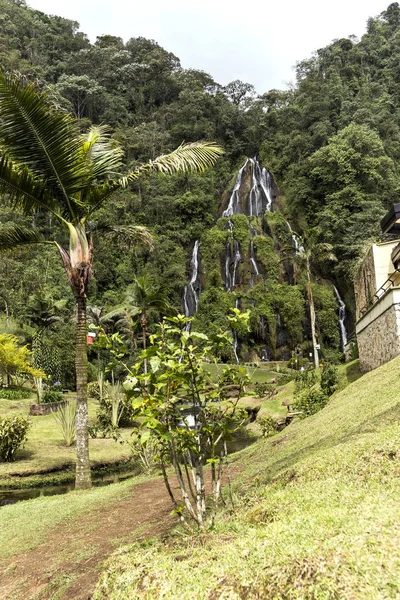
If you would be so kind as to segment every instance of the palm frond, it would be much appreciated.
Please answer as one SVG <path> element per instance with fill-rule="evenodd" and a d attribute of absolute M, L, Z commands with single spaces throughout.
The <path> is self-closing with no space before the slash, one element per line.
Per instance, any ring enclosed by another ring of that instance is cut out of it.
<path fill-rule="evenodd" d="M 110 127 L 103 125 L 98 126 L 92 126 L 83 137 L 82 150 L 85 160 L 89 163 L 89 167 L 92 180 L 102 180 L 119 174 L 122 166 L 124 153 L 122 147 L 111 137 L 112 131 Z"/>
<path fill-rule="evenodd" d="M 95 233 L 102 233 L 105 237 L 114 238 L 118 238 L 126 244 L 129 245 L 133 245 L 140 244 L 146 246 L 151 250 L 153 249 L 153 237 L 147 228 L 143 226 L 127 225 L 120 225 L 100 224 L 95 227 Z"/>
<path fill-rule="evenodd" d="M 154 171 L 169 174 L 181 172 L 183 173 L 192 172 L 201 172 L 215 164 L 217 159 L 225 152 L 220 146 L 212 142 L 193 142 L 195 143 L 183 144 L 171 153 L 157 157 L 156 159 L 138 167 L 119 180 L 121 187 L 125 187 L 131 182 L 139 177 L 144 173 Z"/>
<path fill-rule="evenodd" d="M 37 91 L 35 85 L 16 75 L 0 73 L 0 144 L 14 163 L 26 166 L 33 176 L 46 181 L 47 188 L 64 203 L 66 209 L 73 215 L 74 202 L 73 195 L 78 193 L 82 187 L 82 182 L 86 176 L 86 170 L 80 149 L 81 144 L 74 121 L 69 115 L 54 108 L 45 93 Z"/>
<path fill-rule="evenodd" d="M 59 207 L 50 194 L 44 181 L 36 179 L 29 171 L 26 167 L 19 167 L 13 164 L 5 155 L 0 156 L 0 193 L 5 194 L 5 201 L 15 206 L 17 204 L 26 214 L 31 212 L 33 208 L 40 207 L 48 210 L 55 215 L 59 217 Z"/>
<path fill-rule="evenodd" d="M 34 228 L 28 228 L 17 225 L 13 223 L 9 223 L 0 227 L 0 250 L 12 249 L 19 246 L 43 243 L 49 243 L 40 231 Z"/>

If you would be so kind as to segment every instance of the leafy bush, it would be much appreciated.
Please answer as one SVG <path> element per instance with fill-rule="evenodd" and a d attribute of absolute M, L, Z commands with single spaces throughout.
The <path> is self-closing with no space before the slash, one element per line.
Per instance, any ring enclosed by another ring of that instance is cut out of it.
<path fill-rule="evenodd" d="M 30 424 L 27 418 L 20 416 L 13 417 L 0 417 L 0 458 L 7 463 L 13 461 L 17 450 L 21 447 L 26 439 L 27 434 Z"/>
<path fill-rule="evenodd" d="M 134 418 L 134 410 L 130 401 L 123 390 L 118 393 L 112 386 L 108 386 L 103 397 L 100 401 L 96 416 L 97 416 L 98 427 L 104 437 L 112 434 L 117 427 L 127 427 L 131 426 Z"/>
<path fill-rule="evenodd" d="M 274 384 L 266 382 L 256 382 L 254 386 L 254 390 L 257 396 L 260 398 L 267 396 L 268 397 L 272 396 L 272 395 L 274 391 Z"/>
<path fill-rule="evenodd" d="M 157 467 L 156 456 L 156 447 L 153 442 L 149 440 L 145 443 L 142 442 L 140 432 L 136 430 L 134 430 L 131 435 L 131 439 L 128 443 L 132 453 L 133 458 L 139 463 L 141 470 L 145 473 L 150 473 Z"/>
<path fill-rule="evenodd" d="M 330 397 L 336 389 L 338 385 L 339 380 L 337 367 L 335 365 L 327 363 L 328 364 L 324 364 L 321 374 L 321 383 L 320 381 L 321 389 Z"/>
<path fill-rule="evenodd" d="M 266 417 L 261 417 L 258 421 L 259 424 L 262 432 L 263 437 L 270 437 L 276 434 L 277 433 L 275 420 L 272 417 L 268 416 L 264 416 Z"/>
<path fill-rule="evenodd" d="M 316 389 L 306 389 L 300 393 L 293 405 L 293 409 L 296 411 L 301 411 L 302 413 L 301 418 L 304 418 L 313 414 L 314 414 L 323 408 L 327 403 L 329 399 L 328 395 L 323 391 L 325 390 L 314 388 Z"/>
<path fill-rule="evenodd" d="M 100 399 L 100 387 L 98 382 L 97 381 L 93 381 L 88 383 L 87 390 L 87 394 L 89 398 L 92 398 L 98 400 Z"/>
<path fill-rule="evenodd" d="M 63 395 L 61 391 L 55 390 L 47 390 L 43 392 L 43 394 L 41 400 L 42 403 L 50 403 L 61 402 L 63 399 Z"/>
<path fill-rule="evenodd" d="M 295 381 L 294 392 L 295 396 L 299 395 L 302 391 L 311 389 L 317 380 L 317 375 L 315 369 L 306 369 L 308 370 L 298 372 L 295 377 Z"/>
<path fill-rule="evenodd" d="M 32 396 L 32 391 L 25 389 L 2 388 L 1 390 L 0 388 L 0 398 L 4 399 L 15 400 L 26 399 Z"/>

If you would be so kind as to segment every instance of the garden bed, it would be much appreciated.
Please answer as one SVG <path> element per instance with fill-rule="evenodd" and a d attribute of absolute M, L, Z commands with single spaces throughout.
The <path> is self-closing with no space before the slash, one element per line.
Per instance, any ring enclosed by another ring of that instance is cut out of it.
<path fill-rule="evenodd" d="M 50 403 L 42 403 L 34 404 L 30 405 L 30 410 L 29 412 L 30 416 L 41 416 L 48 415 L 55 411 L 57 411 L 63 407 L 67 405 L 67 400 L 62 401 Z"/>

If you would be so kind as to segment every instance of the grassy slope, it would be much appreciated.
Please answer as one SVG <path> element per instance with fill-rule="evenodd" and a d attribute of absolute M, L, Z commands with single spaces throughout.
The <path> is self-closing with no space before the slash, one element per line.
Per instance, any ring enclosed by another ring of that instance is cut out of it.
<path fill-rule="evenodd" d="M 214 600 L 248 598 L 269 599 L 375 599 L 400 598 L 400 403 L 400 357 L 363 377 L 335 395 L 327 407 L 312 417 L 295 423 L 275 437 L 257 442 L 241 453 L 240 461 L 244 469 L 236 482 L 237 508 L 235 517 L 222 516 L 214 532 L 203 536 L 172 536 L 168 539 L 121 549 L 112 557 L 103 573 L 95 598 L 113 600 L 127 598 L 151 599 L 156 598 L 188 600 L 193 598 Z M 346 377 L 356 378 L 356 370 L 350 367 Z"/>
<path fill-rule="evenodd" d="M 11 463 L 0 463 L 0 487 L 19 487 L 27 485 L 37 484 L 39 474 L 72 467 L 75 465 L 76 447 L 67 448 L 63 442 L 61 430 L 52 415 L 31 417 L 31 427 L 28 434 L 27 442 L 23 450 L 18 452 L 16 461 Z M 126 445 L 117 443 L 112 439 L 90 439 L 90 450 L 92 466 L 128 459 L 131 453 Z M 15 401 L 0 399 L 0 416 L 20 414 L 26 416 L 29 412 L 29 406 L 35 399 Z M 97 407 L 95 401 L 91 400 L 89 404 L 89 419 L 94 422 Z M 122 429 L 121 433 L 124 438 L 129 438 L 131 429 Z"/>
<path fill-rule="evenodd" d="M 51 535 L 52 530 L 56 529 L 61 524 L 72 522 L 81 515 L 110 504 L 116 499 L 120 500 L 131 496 L 133 487 L 152 478 L 145 476 L 140 476 L 110 486 L 94 488 L 89 491 L 81 492 L 72 492 L 61 496 L 41 497 L 27 501 L 23 501 L 13 505 L 4 506 L 0 510 L 0 559 L 17 554 L 36 547 Z"/>

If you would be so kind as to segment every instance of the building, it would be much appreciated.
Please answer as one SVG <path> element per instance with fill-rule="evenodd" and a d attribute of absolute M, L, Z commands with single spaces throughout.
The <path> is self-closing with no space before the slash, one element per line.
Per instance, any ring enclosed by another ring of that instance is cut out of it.
<path fill-rule="evenodd" d="M 354 282 L 356 307 L 356 332 L 359 351 L 361 371 L 369 371 L 400 355 L 400 244 L 398 240 L 375 244 L 371 247 L 360 268 Z M 382 221 L 381 225 L 383 233 L 395 234 L 400 236 L 400 204 L 395 204 Z"/>

